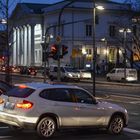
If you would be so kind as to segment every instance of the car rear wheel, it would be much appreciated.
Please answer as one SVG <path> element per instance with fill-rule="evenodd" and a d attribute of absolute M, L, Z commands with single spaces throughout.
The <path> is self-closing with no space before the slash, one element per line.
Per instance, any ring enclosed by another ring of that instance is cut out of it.
<path fill-rule="evenodd" d="M 51 118 L 50 117 L 46 117 L 42 119 L 39 123 L 37 127 L 37 132 L 39 135 L 39 136 L 47 138 L 53 136 L 56 130 L 56 125 L 55 121 Z"/>
<path fill-rule="evenodd" d="M 110 82 L 111 81 L 110 77 L 107 77 L 107 81 Z"/>
<path fill-rule="evenodd" d="M 117 115 L 113 117 L 110 122 L 108 129 L 111 134 L 118 134 L 122 132 L 124 126 L 124 122 L 123 118 L 119 115 Z"/>
<path fill-rule="evenodd" d="M 51 74 L 50 79 L 52 82 L 54 79 L 54 78 Z"/>

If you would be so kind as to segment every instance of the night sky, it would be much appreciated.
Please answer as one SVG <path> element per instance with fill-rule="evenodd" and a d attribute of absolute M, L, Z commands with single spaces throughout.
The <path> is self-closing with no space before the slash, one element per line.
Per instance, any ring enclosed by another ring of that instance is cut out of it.
<path fill-rule="evenodd" d="M 21 2 L 25 2 L 36 3 L 53 3 L 62 1 L 64 0 L 21 0 Z M 126 0 L 111 0 L 113 1 L 120 2 L 124 2 Z"/>

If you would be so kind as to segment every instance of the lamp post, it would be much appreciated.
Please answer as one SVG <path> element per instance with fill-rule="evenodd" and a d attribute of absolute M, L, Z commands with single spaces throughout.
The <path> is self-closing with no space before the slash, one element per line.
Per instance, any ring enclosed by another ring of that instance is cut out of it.
<path fill-rule="evenodd" d="M 60 38 L 61 35 L 61 25 L 62 27 L 61 22 L 61 18 L 62 14 L 66 7 L 67 7 L 76 1 L 77 0 L 71 0 L 71 1 L 62 7 L 59 14 L 58 21 L 58 36 L 60 39 L 61 37 Z M 59 45 L 58 50 L 58 67 L 57 76 L 57 80 L 60 81 L 61 74 L 60 69 L 60 61 L 61 47 L 61 39 L 60 40 L 58 43 L 58 47 Z"/>
<path fill-rule="evenodd" d="M 92 70 L 93 74 L 92 73 L 93 77 L 93 94 L 95 97 L 95 87 L 96 89 L 95 85 L 96 86 L 95 84 L 96 70 L 95 66 L 96 68 L 96 48 L 95 44 L 96 46 L 95 41 L 95 23 L 96 25 L 95 21 L 96 13 L 96 8 L 100 10 L 103 10 L 105 8 L 102 6 L 96 6 L 95 1 L 95 0 L 93 0 L 93 72 Z"/>
<path fill-rule="evenodd" d="M 105 70 L 107 71 L 108 58 L 108 52 L 107 43 L 107 39 L 106 38 L 102 38 L 101 41 L 103 41 L 105 44 L 105 63 L 106 65 Z"/>
<path fill-rule="evenodd" d="M 121 33 L 123 33 L 123 42 L 124 56 L 124 79 L 126 82 L 126 66 L 127 68 L 126 62 L 126 58 L 127 54 L 126 49 L 126 41 L 127 33 L 131 33 L 131 29 L 127 28 L 123 28 L 118 31 Z"/>

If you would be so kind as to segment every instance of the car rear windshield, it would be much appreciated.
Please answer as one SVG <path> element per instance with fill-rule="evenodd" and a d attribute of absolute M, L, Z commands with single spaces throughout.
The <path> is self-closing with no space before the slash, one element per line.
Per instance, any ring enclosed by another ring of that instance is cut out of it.
<path fill-rule="evenodd" d="M 7 96 L 17 97 L 21 98 L 25 98 L 31 95 L 35 90 L 27 87 L 25 88 L 20 87 L 16 86 L 15 87 L 11 89 L 11 90 L 6 93 Z"/>

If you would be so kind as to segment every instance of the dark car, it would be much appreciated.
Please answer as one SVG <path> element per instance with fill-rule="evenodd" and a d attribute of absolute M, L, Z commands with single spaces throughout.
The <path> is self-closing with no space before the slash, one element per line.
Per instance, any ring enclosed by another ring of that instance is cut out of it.
<path fill-rule="evenodd" d="M 26 66 L 21 66 L 20 69 L 20 74 L 27 74 L 28 67 Z"/>
<path fill-rule="evenodd" d="M 13 86 L 5 82 L 0 80 L 0 95 L 10 90 Z"/>
<path fill-rule="evenodd" d="M 29 67 L 27 70 L 27 74 L 30 75 L 34 75 L 34 77 L 37 73 L 37 69 L 34 67 Z"/>

